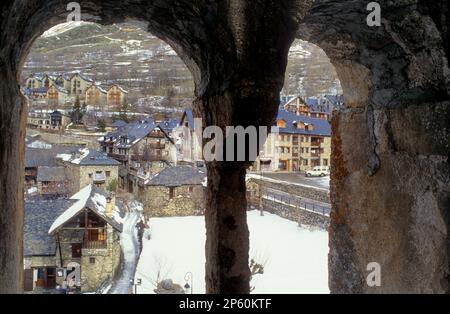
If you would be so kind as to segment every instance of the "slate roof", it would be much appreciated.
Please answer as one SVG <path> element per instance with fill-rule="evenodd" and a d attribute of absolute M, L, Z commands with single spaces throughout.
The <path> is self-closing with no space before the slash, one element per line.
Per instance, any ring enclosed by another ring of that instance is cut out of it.
<path fill-rule="evenodd" d="M 278 113 L 277 120 L 284 120 L 286 123 L 286 128 L 279 128 L 279 133 L 284 133 L 310 135 L 331 136 L 331 127 L 328 121 L 324 119 L 312 118 L 301 115 L 297 115 L 294 113 L 281 109 Z M 306 124 L 313 124 L 313 130 L 308 130 L 297 128 L 296 124 L 301 121 Z"/>
<path fill-rule="evenodd" d="M 103 153 L 95 150 L 89 149 L 89 152 L 86 157 L 85 157 L 78 163 L 81 165 L 98 165 L 111 166 L 120 165 L 121 163 L 116 160 L 109 157 L 108 157 L 106 153 Z"/>
<path fill-rule="evenodd" d="M 80 148 L 76 147 L 68 146 L 52 145 L 52 148 L 48 149 L 38 148 L 34 148 L 26 147 L 25 156 L 25 168 L 32 168 L 42 166 L 53 167 L 57 167 L 56 158 L 57 154 L 70 154 L 78 150 Z"/>
<path fill-rule="evenodd" d="M 164 169 L 148 181 L 146 185 L 151 186 L 160 186 L 173 187 L 185 185 L 201 185 L 204 181 L 206 177 L 206 168 L 199 168 L 187 166 L 183 166 L 179 166 L 169 167 Z"/>
<path fill-rule="evenodd" d="M 159 124 L 160 128 L 163 130 L 167 132 L 170 132 L 178 126 L 180 122 L 180 120 L 176 119 L 172 119 L 164 121 L 160 123 Z"/>
<path fill-rule="evenodd" d="M 106 153 L 97 151 L 92 149 L 85 148 L 81 148 L 68 154 L 64 153 L 59 154 L 55 157 L 58 159 L 61 159 L 66 162 L 69 162 L 73 164 L 82 165 L 86 166 L 87 165 L 112 166 L 117 166 L 121 164 L 114 159 L 108 157 Z"/>
<path fill-rule="evenodd" d="M 55 200 L 45 200 L 27 201 L 25 204 L 25 212 L 23 232 L 24 237 L 23 241 L 24 249 L 24 256 L 37 256 L 54 255 L 56 252 L 56 242 L 54 236 L 48 235 L 48 230 L 55 219 L 75 202 L 74 200 L 62 199 L 57 199 Z"/>
<path fill-rule="evenodd" d="M 37 181 L 41 182 L 45 181 L 46 182 L 58 182 L 67 180 L 65 172 L 64 167 L 57 167 L 39 166 L 38 168 Z"/>
<path fill-rule="evenodd" d="M 123 127 L 128 123 L 122 120 L 117 120 L 115 121 L 111 124 L 111 126 L 116 128 Z"/>
<path fill-rule="evenodd" d="M 47 93 L 47 88 L 43 87 L 38 87 L 40 88 L 25 88 L 24 90 L 24 94 L 27 95 L 31 95 L 33 93 L 43 93 L 41 94 Z"/>
<path fill-rule="evenodd" d="M 118 148 L 131 148 L 131 147 L 153 131 L 154 129 L 158 127 L 164 132 L 164 130 L 160 127 L 151 119 L 146 119 L 141 121 L 133 123 L 129 123 L 123 126 L 118 128 L 117 131 L 107 133 L 102 140 L 107 143 L 111 142 L 116 143 Z M 167 138 L 172 141 L 167 135 L 166 133 Z"/>
<path fill-rule="evenodd" d="M 48 234 L 54 234 L 61 227 L 79 214 L 83 209 L 88 208 L 113 227 L 120 232 L 122 232 L 123 225 L 113 217 L 108 217 L 106 214 L 106 198 L 110 195 L 103 190 L 98 188 L 91 184 L 85 187 L 71 197 L 70 199 L 76 201 L 70 206 L 54 219 L 47 230 Z M 117 202 L 115 211 L 119 210 Z"/>
<path fill-rule="evenodd" d="M 185 116 L 186 116 L 188 123 L 188 127 L 192 129 L 195 127 L 194 120 L 195 122 L 193 112 L 191 108 L 186 108 L 184 112 L 181 120 L 183 120 Z"/>

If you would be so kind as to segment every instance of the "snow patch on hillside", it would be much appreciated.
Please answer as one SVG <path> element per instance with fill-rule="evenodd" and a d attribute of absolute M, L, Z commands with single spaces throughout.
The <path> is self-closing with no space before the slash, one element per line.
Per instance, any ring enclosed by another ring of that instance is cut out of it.
<path fill-rule="evenodd" d="M 49 37 L 63 34 L 63 33 L 68 31 L 74 28 L 76 28 L 83 25 L 94 24 L 96 23 L 82 21 L 78 21 L 76 22 L 72 21 L 70 22 L 63 23 L 55 26 L 46 31 L 42 34 L 42 37 Z"/>

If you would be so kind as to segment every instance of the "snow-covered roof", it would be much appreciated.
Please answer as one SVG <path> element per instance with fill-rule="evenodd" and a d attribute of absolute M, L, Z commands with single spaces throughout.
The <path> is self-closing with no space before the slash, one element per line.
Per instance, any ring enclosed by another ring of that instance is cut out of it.
<path fill-rule="evenodd" d="M 107 156 L 107 154 L 92 149 L 86 148 L 80 148 L 77 153 L 73 154 L 64 153 L 56 155 L 56 158 L 61 159 L 66 162 L 69 162 L 73 164 L 82 165 L 103 165 L 107 166 L 112 165 L 112 166 L 121 164 L 119 162 Z"/>
<path fill-rule="evenodd" d="M 77 201 L 61 214 L 52 224 L 48 232 L 49 234 L 53 234 L 54 232 L 76 216 L 85 208 L 90 209 L 117 230 L 121 232 L 122 230 L 122 222 L 118 213 L 121 210 L 116 206 L 113 210 L 113 217 L 107 217 L 106 210 L 107 198 L 108 194 L 104 191 L 90 184 L 82 189 L 69 199 Z"/>

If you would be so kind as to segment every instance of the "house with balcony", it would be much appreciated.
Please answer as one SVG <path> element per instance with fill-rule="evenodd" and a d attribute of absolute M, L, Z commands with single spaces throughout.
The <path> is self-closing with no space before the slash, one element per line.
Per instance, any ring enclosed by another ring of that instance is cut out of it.
<path fill-rule="evenodd" d="M 69 154 L 65 153 L 56 155 L 57 163 L 65 167 L 68 178 L 71 183 L 71 191 L 74 192 L 79 190 L 89 185 L 93 185 L 104 190 L 109 190 L 114 185 L 114 181 L 117 184 L 119 176 L 119 167 L 121 164 L 116 160 L 107 156 L 107 154 L 92 149 L 82 148 L 77 151 Z"/>
<path fill-rule="evenodd" d="M 275 128 L 276 132 L 269 134 L 265 144 L 251 170 L 258 171 L 283 171 L 290 172 L 305 171 L 311 169 L 316 166 L 330 166 L 331 144 L 331 126 L 327 119 L 319 118 L 314 118 L 301 114 L 299 115 L 287 110 L 280 109 L 277 116 Z"/>
<path fill-rule="evenodd" d="M 69 93 L 67 90 L 60 86 L 55 84 L 52 84 L 47 90 L 47 103 L 49 107 L 55 109 L 60 107 L 66 105 L 66 103 L 73 101 L 73 98 L 69 97 Z"/>
<path fill-rule="evenodd" d="M 126 97 L 128 93 L 128 91 L 127 91 L 117 84 L 113 84 L 107 89 L 107 93 L 106 97 L 107 101 L 107 106 L 111 108 L 118 108 L 126 101 Z"/>
<path fill-rule="evenodd" d="M 122 230 L 122 210 L 117 206 L 114 194 L 109 194 L 93 185 L 88 185 L 68 199 L 30 201 L 25 203 L 24 238 L 24 291 L 31 291 L 40 289 L 46 291 L 54 289 L 64 281 L 73 279 L 80 292 L 95 292 L 100 286 L 114 277 L 120 262 L 120 234 Z"/>
<path fill-rule="evenodd" d="M 289 99 L 286 103 L 282 105 L 282 109 L 300 115 L 308 117 L 315 118 L 330 120 L 331 117 L 334 110 L 338 110 L 343 107 L 344 103 L 342 95 L 320 95 L 316 97 L 311 97 L 305 98 L 301 96 L 296 96 Z"/>
<path fill-rule="evenodd" d="M 87 88 L 85 97 L 85 101 L 88 106 L 90 106 L 96 110 L 100 110 L 98 109 L 103 108 L 106 106 L 107 95 L 107 92 L 101 85 L 97 84 L 92 84 L 91 86 Z"/>
<path fill-rule="evenodd" d="M 136 193 L 138 188 L 139 184 L 146 180 L 148 175 L 159 171 L 172 163 L 176 160 L 176 151 L 174 142 L 161 127 L 161 126 L 150 119 L 146 119 L 133 123 L 129 123 L 117 128 L 116 131 L 108 133 L 98 141 L 104 153 L 121 163 L 119 171 L 119 186 L 131 193 Z"/>

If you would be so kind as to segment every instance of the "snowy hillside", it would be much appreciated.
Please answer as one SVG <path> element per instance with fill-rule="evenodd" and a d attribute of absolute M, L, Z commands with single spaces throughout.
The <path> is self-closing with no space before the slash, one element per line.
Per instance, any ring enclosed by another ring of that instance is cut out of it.
<path fill-rule="evenodd" d="M 299 228 L 296 223 L 268 213 L 261 217 L 258 211 L 250 211 L 248 215 L 251 247 L 250 252 L 250 258 L 254 258 L 258 263 L 265 263 L 264 274 L 255 276 L 251 283 L 255 288 L 253 293 L 329 293 L 328 284 L 327 256 L 328 252 L 328 234 L 324 231 L 317 230 L 313 231 L 303 228 Z M 142 278 L 143 284 L 138 289 L 138 293 L 153 293 L 154 281 L 170 278 L 175 282 L 184 286 L 184 277 L 187 272 L 192 272 L 194 277 L 193 286 L 194 293 L 205 293 L 204 275 L 205 255 L 204 249 L 205 241 L 205 234 L 204 217 L 172 217 L 168 218 L 156 218 L 150 219 L 151 237 L 144 240 L 144 248 L 140 258 L 135 278 Z"/>

